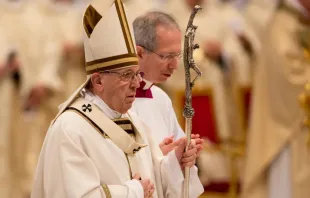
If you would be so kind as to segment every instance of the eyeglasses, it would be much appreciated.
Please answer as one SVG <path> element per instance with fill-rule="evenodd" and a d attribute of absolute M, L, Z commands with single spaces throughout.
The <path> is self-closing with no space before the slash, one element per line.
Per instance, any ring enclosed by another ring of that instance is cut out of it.
<path fill-rule="evenodd" d="M 183 57 L 183 53 L 182 52 L 178 53 L 169 53 L 166 55 L 159 54 L 143 46 L 140 46 L 147 50 L 155 54 L 163 61 L 170 61 L 175 58 L 177 59 L 181 59 Z"/>
<path fill-rule="evenodd" d="M 106 73 L 115 74 L 119 76 L 122 81 L 128 82 L 133 81 L 135 77 L 137 78 L 139 82 L 142 81 L 142 80 L 144 73 L 139 71 L 135 72 L 131 71 L 123 72 L 123 73 L 112 71 L 105 71 L 101 73 Z"/>

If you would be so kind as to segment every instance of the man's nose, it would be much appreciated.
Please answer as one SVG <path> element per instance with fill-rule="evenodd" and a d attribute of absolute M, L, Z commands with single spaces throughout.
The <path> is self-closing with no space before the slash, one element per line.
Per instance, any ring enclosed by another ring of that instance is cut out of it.
<path fill-rule="evenodd" d="M 137 76 L 134 76 L 133 80 L 132 78 L 131 87 L 134 88 L 139 88 L 140 87 L 140 83 L 142 80 L 142 78 Z"/>
<path fill-rule="evenodd" d="M 176 70 L 178 68 L 179 60 L 176 58 L 174 58 L 170 60 L 168 67 L 171 69 Z"/>

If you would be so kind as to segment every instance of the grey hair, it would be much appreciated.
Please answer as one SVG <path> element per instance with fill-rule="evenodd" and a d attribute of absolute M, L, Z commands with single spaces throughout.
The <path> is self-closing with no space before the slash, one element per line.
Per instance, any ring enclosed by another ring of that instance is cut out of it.
<path fill-rule="evenodd" d="M 157 33 L 156 29 L 158 26 L 162 26 L 169 29 L 176 29 L 180 31 L 180 28 L 175 19 L 170 15 L 166 13 L 159 11 L 150 11 L 143 15 L 136 18 L 133 23 L 134 33 L 135 37 L 136 45 L 144 47 L 148 49 L 148 50 L 155 51 L 157 47 Z"/>

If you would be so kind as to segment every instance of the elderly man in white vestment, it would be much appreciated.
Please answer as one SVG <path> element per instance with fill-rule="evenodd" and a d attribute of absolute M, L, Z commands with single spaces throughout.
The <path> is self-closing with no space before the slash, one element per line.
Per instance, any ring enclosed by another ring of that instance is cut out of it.
<path fill-rule="evenodd" d="M 182 50 L 181 41 L 182 43 L 181 31 L 177 23 L 173 17 L 161 11 L 152 11 L 146 13 L 135 19 L 133 24 L 137 46 L 137 54 L 138 54 L 140 70 L 144 74 L 143 79 L 136 93 L 136 99 L 133 106 L 133 109 L 152 130 L 154 136 L 164 155 L 170 152 L 174 147 L 180 143 L 185 135 L 178 122 L 169 96 L 155 84 L 164 82 L 173 74 L 174 70 L 178 67 L 179 61 L 182 55 Z M 203 140 L 199 139 L 199 135 L 191 135 L 196 141 L 196 145 L 198 152 L 202 149 Z"/>
<path fill-rule="evenodd" d="M 197 197 L 202 193 L 203 189 L 198 177 L 193 174 L 196 170 L 192 167 L 195 162 L 197 150 L 193 139 L 188 151 L 184 152 L 186 144 L 185 140 L 176 148 L 174 152 L 170 152 L 167 156 L 163 156 L 158 145 L 154 141 L 152 135 L 146 125 L 141 122 L 137 115 L 129 111 L 135 98 L 137 88 L 141 79 L 135 47 L 134 37 L 132 33 L 131 18 L 126 15 L 125 9 L 121 0 L 117 0 L 113 3 L 109 1 L 97 1 L 89 5 L 85 12 L 83 20 L 87 79 L 70 97 L 65 103 L 61 105 L 59 113 L 49 128 L 41 153 L 36 173 L 32 194 L 32 198 L 68 197 L 72 198 L 91 197 L 117 197 L 121 198 L 130 197 L 144 198 L 151 197 L 182 197 L 182 188 L 184 179 L 182 169 L 186 166 L 191 167 L 192 176 L 191 180 L 190 197 Z"/>
<path fill-rule="evenodd" d="M 252 119 L 248 139 L 247 156 L 245 172 L 243 198 L 308 198 L 310 194 L 310 164 L 309 147 L 306 143 L 309 134 L 301 127 L 304 117 L 304 112 L 299 105 L 298 97 L 303 91 L 305 85 L 310 79 L 310 63 L 309 59 L 310 43 L 310 2 L 307 0 L 286 0 L 281 4 L 276 12 L 265 36 L 263 54 L 256 72 L 254 88 L 254 101 L 252 109 Z"/>

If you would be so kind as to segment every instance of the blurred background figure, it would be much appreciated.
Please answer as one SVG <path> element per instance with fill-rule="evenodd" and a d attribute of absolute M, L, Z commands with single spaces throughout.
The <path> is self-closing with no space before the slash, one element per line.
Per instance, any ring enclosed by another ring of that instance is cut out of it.
<path fill-rule="evenodd" d="M 16 68 L 16 65 L 8 63 L 8 58 L 10 51 L 7 38 L 4 33 L 6 33 L 0 28 L 0 47 L 1 45 L 0 52 L 0 92 L 3 94 L 0 100 L 0 102 L 3 106 L 3 107 L 0 113 L 0 162 L 1 160 L 0 167 L 0 195 L 6 197 L 10 197 L 10 193 L 12 189 L 12 178 L 10 166 L 10 154 L 12 154 L 10 151 L 10 125 L 12 121 L 11 113 L 12 103 L 11 104 L 13 93 L 13 84 L 11 76 L 14 72 Z"/>
<path fill-rule="evenodd" d="M 11 97 L 12 109 L 9 104 L 5 105 L 11 113 L 13 119 L 11 123 L 6 121 L 7 125 L 10 125 L 9 129 L 1 130 L 1 135 L 8 133 L 9 137 L 8 144 L 10 149 L 9 160 L 5 159 L 9 164 L 13 186 L 11 197 L 22 197 L 29 196 L 33 177 L 34 169 L 45 134 L 46 129 L 57 111 L 57 107 L 68 94 L 72 90 L 84 79 L 79 78 L 81 75 L 80 68 L 83 63 L 83 53 L 81 43 L 81 11 L 79 7 L 82 3 L 76 6 L 73 1 L 40 1 L 1 1 L 1 19 L 0 23 L 3 30 L 0 32 L 8 35 L 8 45 L 10 50 L 5 60 L 9 60 L 12 71 L 10 75 L 15 85 L 13 91 L 2 92 L 7 97 Z M 10 114 L 7 112 L 6 119 L 10 119 Z M 5 82 L 1 79 L 1 86 Z M 5 141 L 4 137 L 1 141 Z"/>
<path fill-rule="evenodd" d="M 244 9 L 242 11 L 244 15 L 251 24 L 254 29 L 256 33 L 259 37 L 264 36 L 262 35 L 268 26 L 273 16 L 276 11 L 278 6 L 281 1 L 279 0 L 249 0 L 245 5 Z"/>
<path fill-rule="evenodd" d="M 45 131 L 58 111 L 57 107 L 61 104 L 66 97 L 71 94 L 84 79 L 84 74 L 82 65 L 84 61 L 82 44 L 82 29 L 81 25 L 82 15 L 75 1 L 67 0 L 41 0 L 34 3 L 34 8 L 41 20 L 38 27 L 45 30 L 39 34 L 44 40 L 41 41 L 41 50 L 38 54 L 39 63 L 37 69 L 42 68 L 36 73 L 38 81 L 29 89 L 28 94 L 25 95 L 24 110 L 28 119 L 26 125 L 31 128 L 27 128 L 30 138 L 28 142 L 27 163 L 27 179 L 24 180 L 28 185 L 24 187 L 26 191 L 30 192 L 33 177 L 39 154 L 45 135 Z M 34 71 L 34 68 L 30 70 Z"/>
<path fill-rule="evenodd" d="M 310 126 L 309 118 L 310 106 L 310 84 L 306 85 L 310 80 L 310 1 L 304 0 L 285 0 L 280 3 L 274 12 L 271 19 L 264 32 L 262 52 L 255 73 L 253 103 L 252 109 L 251 124 L 248 136 L 247 155 L 245 166 L 245 172 L 243 197 L 250 198 L 258 197 L 263 198 L 274 198 L 278 197 L 287 198 L 304 198 L 309 196 L 310 192 L 310 169 L 309 140 L 308 142 Z M 303 93 L 303 98 L 299 101 L 299 95 Z M 302 102 L 303 110 L 298 102 Z"/>
<path fill-rule="evenodd" d="M 125 0 L 123 1 L 128 11 L 132 13 L 131 17 L 134 18 L 135 18 L 151 10 L 158 9 L 158 8 L 161 4 L 160 0 Z"/>
<path fill-rule="evenodd" d="M 60 73 L 62 78 L 64 87 L 62 87 L 64 92 L 64 97 L 68 97 L 84 80 L 84 72 L 83 67 L 84 59 L 82 41 L 82 28 L 81 24 L 82 16 L 82 8 L 87 7 L 81 2 L 75 2 L 75 0 L 45 0 L 45 3 L 42 3 L 42 12 L 45 22 L 45 26 L 49 29 L 51 36 L 50 44 L 55 50 L 55 64 L 57 64 L 60 69 Z"/>
<path fill-rule="evenodd" d="M 21 38 L 21 32 L 28 36 L 24 30 L 23 25 L 23 21 L 22 19 L 28 8 L 28 1 L 16 1 L 2 0 L 0 3 L 0 12 L 1 40 L 6 40 L 6 45 L 1 41 L 1 71 L 0 84 L 2 97 L 1 98 L 1 104 L 3 104 L 3 108 L 1 112 L 0 124 L 1 142 L 1 196 L 6 197 L 15 197 L 20 192 L 19 180 L 15 179 L 18 177 L 22 179 L 22 175 L 27 171 L 23 171 L 23 164 L 19 166 L 19 162 L 25 162 L 25 152 L 20 153 L 21 149 L 20 148 L 24 149 L 24 143 L 16 144 L 20 137 L 25 138 L 27 132 L 23 133 L 24 132 L 18 133 L 18 128 L 20 117 L 17 116 L 22 112 L 21 109 L 21 97 L 20 97 L 23 81 L 23 70 L 21 67 L 20 49 L 22 48 L 19 38 Z M 27 51 L 27 48 L 22 49 Z"/>

